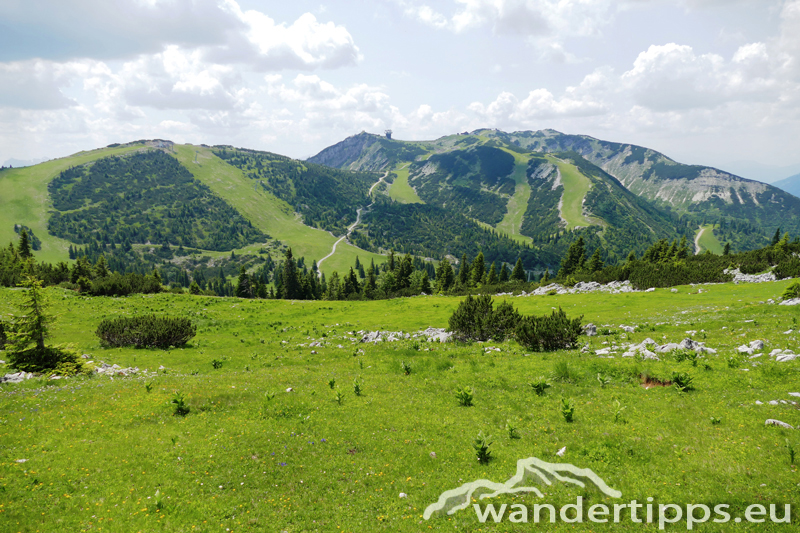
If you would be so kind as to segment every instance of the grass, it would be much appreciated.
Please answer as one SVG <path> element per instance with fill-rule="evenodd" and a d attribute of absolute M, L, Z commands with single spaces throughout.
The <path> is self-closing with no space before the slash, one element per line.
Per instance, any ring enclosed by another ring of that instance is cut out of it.
<path fill-rule="evenodd" d="M 708 224 L 701 227 L 697 232 L 700 233 L 699 238 L 697 241 L 702 251 L 708 250 L 717 255 L 721 255 L 724 247 L 713 233 L 714 224 Z"/>
<path fill-rule="evenodd" d="M 575 166 L 548 155 L 547 159 L 558 167 L 564 188 L 564 192 L 562 196 L 561 217 L 567 222 L 567 229 L 573 229 L 574 227 L 581 226 L 585 227 L 591 225 L 592 221 L 583 216 L 583 203 L 585 196 L 591 188 L 591 181 L 579 171 Z"/>
<path fill-rule="evenodd" d="M 479 478 L 503 482 L 513 475 L 517 460 L 533 456 L 592 469 L 628 502 L 653 497 L 659 503 L 728 503 L 735 517 L 750 503 L 797 502 L 800 495 L 797 467 L 790 465 L 785 439 L 799 440 L 796 432 L 763 426 L 768 417 L 800 426 L 800 411 L 790 405 L 754 405 L 796 393 L 800 361 L 754 365 L 745 359 L 730 368 L 727 361 L 739 344 L 762 338 L 769 349 L 797 347 L 792 308 L 761 303 L 782 293 L 789 281 L 754 285 L 707 285 L 702 293 L 689 286 L 646 293 L 573 295 L 515 298 L 512 302 L 525 314 L 544 314 L 555 306 L 612 330 L 612 335 L 586 338 L 594 351 L 606 342 L 679 341 L 690 331 L 720 353 L 702 360 L 710 369 L 666 357 L 660 362 L 600 358 L 576 350 L 532 355 L 512 341 L 490 344 L 501 351 L 486 351 L 482 345 L 389 343 L 359 344 L 353 330 L 413 330 L 444 326 L 460 299 L 424 297 L 373 302 L 298 302 L 162 295 L 91 299 L 57 288 L 48 288 L 58 320 L 53 327 L 53 342 L 70 342 L 93 360 L 149 369 L 139 377 L 87 377 L 0 385 L 0 517 L 7 531 L 360 531 L 483 530 L 472 509 L 423 522 L 422 511 L 445 491 Z M 169 350 L 102 349 L 92 333 L 103 318 L 154 312 L 190 317 L 198 324 L 198 334 L 186 348 Z M 620 503 L 593 490 L 557 483 L 545 488 L 546 502 L 559 506 L 583 495 L 591 503 Z M 674 387 L 641 388 L 640 374 L 667 380 L 675 371 L 691 374 L 696 390 L 680 394 Z M 478 463 L 472 446 L 476 434 L 503 435 L 510 419 L 519 438 L 495 438 L 490 463 Z M 568 366 L 571 381 L 553 381 L 545 396 L 536 396 L 528 383 Z M 16 312 L 19 290 L 1 289 L 0 315 Z M 452 392 L 467 385 L 476 391 L 472 408 L 460 407 Z M 594 531 L 643 531 L 629 520 L 619 524 L 592 524 Z M 535 503 L 533 496 L 520 495 L 495 498 L 492 503 Z M 564 421 L 561 398 L 574 401 L 574 422 Z M 531 524 L 514 524 L 504 520 L 502 531 L 531 531 Z M 184 416 L 174 416 L 176 392 L 189 410 Z M 735 531 L 764 531 L 764 525 L 741 523 Z M 574 531 L 574 525 L 558 522 L 547 531 Z M 623 334 L 617 324 L 639 325 L 637 333 Z M 694 526 L 700 532 L 720 531 L 714 523 Z M 348 386 L 356 379 L 364 385 L 359 397 Z M 796 526 L 766 526 L 771 531 L 793 531 Z M 414 369 L 404 376 L 401 360 Z M 598 373 L 610 380 L 601 387 Z M 566 446 L 564 457 L 553 455 Z"/>
<path fill-rule="evenodd" d="M 408 164 L 407 162 L 404 166 L 393 171 L 398 175 L 389 187 L 387 193 L 389 197 L 398 202 L 403 203 L 423 203 L 415 191 L 408 182 L 409 173 Z"/>
<path fill-rule="evenodd" d="M 501 232 L 505 233 L 519 242 L 528 243 L 534 242 L 531 238 L 520 234 L 521 227 L 531 193 L 531 189 L 527 179 L 527 167 L 528 163 L 527 159 L 519 154 L 505 150 L 514 156 L 515 160 L 515 166 L 511 177 L 516 183 L 515 192 L 509 200 L 507 206 L 507 213 L 501 222 L 497 224 L 496 229 Z"/>
<path fill-rule="evenodd" d="M 128 147 L 106 148 L 77 153 L 71 156 L 53 160 L 32 166 L 0 171 L 0 241 L 4 247 L 10 242 L 18 243 L 19 236 L 13 230 L 15 224 L 27 225 L 42 242 L 42 250 L 35 252 L 37 259 L 48 262 L 67 261 L 69 242 L 50 235 L 47 231 L 48 211 L 53 207 L 46 185 L 61 172 L 71 167 L 93 161 L 100 158 L 129 152 L 142 149 L 141 145 Z"/>

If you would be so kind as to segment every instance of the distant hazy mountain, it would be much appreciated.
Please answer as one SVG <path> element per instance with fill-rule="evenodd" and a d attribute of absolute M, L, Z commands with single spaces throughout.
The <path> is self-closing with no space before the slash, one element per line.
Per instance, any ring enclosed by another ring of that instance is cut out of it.
<path fill-rule="evenodd" d="M 23 167 L 32 166 L 49 160 L 46 158 L 40 158 L 28 160 L 21 160 L 12 158 L 5 161 L 1 166 L 19 168 Z"/>
<path fill-rule="evenodd" d="M 784 166 L 769 165 L 752 161 L 734 161 L 723 165 L 725 169 L 733 174 L 753 180 L 775 185 L 776 182 L 794 174 L 800 173 L 800 163 L 792 165 Z"/>
<path fill-rule="evenodd" d="M 789 177 L 775 182 L 772 185 L 798 197 L 800 197 L 800 173 Z"/>

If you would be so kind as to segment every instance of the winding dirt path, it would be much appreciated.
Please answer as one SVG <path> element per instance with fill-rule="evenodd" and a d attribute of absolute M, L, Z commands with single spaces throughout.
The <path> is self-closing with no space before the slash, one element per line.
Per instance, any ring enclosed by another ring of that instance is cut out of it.
<path fill-rule="evenodd" d="M 698 255 L 701 251 L 701 247 L 699 243 L 699 241 L 705 230 L 705 228 L 701 226 L 699 226 L 699 230 L 700 230 L 697 234 L 695 238 L 694 245 L 695 243 L 695 255 Z"/>
<path fill-rule="evenodd" d="M 334 255 L 338 244 L 349 237 L 357 226 L 361 223 L 361 215 L 364 208 L 357 208 L 357 220 L 350 226 L 349 226 L 346 234 L 338 239 L 332 246 L 331 252 L 317 262 L 318 271 L 320 278 L 322 274 L 321 267 L 323 261 Z M 387 177 L 389 172 L 387 170 L 377 182 L 372 185 L 368 192 L 368 196 L 371 196 L 374 189 L 377 186 Z M 371 207 L 375 202 L 371 202 L 366 208 Z"/>

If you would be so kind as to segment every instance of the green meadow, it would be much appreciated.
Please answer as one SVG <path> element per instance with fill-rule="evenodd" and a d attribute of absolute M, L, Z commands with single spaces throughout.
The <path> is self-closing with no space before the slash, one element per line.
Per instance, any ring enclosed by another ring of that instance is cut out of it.
<path fill-rule="evenodd" d="M 409 175 L 408 162 L 406 164 L 394 171 L 397 176 L 389 187 L 387 191 L 388 196 L 394 200 L 403 203 L 422 203 L 422 201 L 419 197 L 414 189 L 409 185 L 408 180 Z"/>
<path fill-rule="evenodd" d="M 519 242 L 532 243 L 533 240 L 529 237 L 520 234 L 521 227 L 531 194 L 531 188 L 527 180 L 527 172 L 528 159 L 517 153 L 508 151 L 515 157 L 515 166 L 511 178 L 516 182 L 515 191 L 509 200 L 507 206 L 507 213 L 501 222 L 497 224 L 496 229 L 511 236 Z"/>
<path fill-rule="evenodd" d="M 572 165 L 548 155 L 547 159 L 558 167 L 560 173 L 564 188 L 560 210 L 561 216 L 567 224 L 567 229 L 571 229 L 577 226 L 588 226 L 593 223 L 584 217 L 583 212 L 583 203 L 586 193 L 591 189 L 591 183 L 589 179 L 581 173 L 579 169 Z"/>
<path fill-rule="evenodd" d="M 767 303 L 781 295 L 789 281 L 760 284 L 685 286 L 646 293 L 563 295 L 509 298 L 522 314 L 545 314 L 558 307 L 598 326 L 598 337 L 581 337 L 589 349 L 532 354 L 512 340 L 501 343 L 429 343 L 414 337 L 396 342 L 360 343 L 358 331 L 388 330 L 412 333 L 430 327 L 445 327 L 460 298 L 431 296 L 368 302 L 251 300 L 166 294 L 94 299 L 58 288 L 47 289 L 55 321 L 50 342 L 72 344 L 91 361 L 140 368 L 136 376 L 85 376 L 56 380 L 38 377 L 19 384 L 0 384 L 0 522 L 2 531 L 214 532 L 219 531 L 354 532 L 377 531 L 659 531 L 657 524 L 540 523 L 479 522 L 472 508 L 424 521 L 422 512 L 445 491 L 480 478 L 502 483 L 514 475 L 517 461 L 531 457 L 590 469 L 623 496 L 618 501 L 591 487 L 567 483 L 539 484 L 543 500 L 522 492 L 479 503 L 572 505 L 580 495 L 588 505 L 652 501 L 664 504 L 728 504 L 731 517 L 741 517 L 749 504 L 782 504 L 800 504 L 800 472 L 790 461 L 789 445 L 800 452 L 800 431 L 764 426 L 770 417 L 799 426 L 800 413 L 788 392 L 800 392 L 800 360 L 775 364 L 767 355 L 774 348 L 798 350 L 798 308 Z M 93 333 L 103 318 L 149 313 L 189 316 L 198 326 L 197 336 L 183 349 L 103 349 Z M 598 357 L 593 351 L 652 338 L 659 343 L 678 342 L 690 336 L 719 352 L 694 359 L 663 355 L 660 362 L 621 357 L 622 347 L 610 358 Z M 790 524 L 695 524 L 693 531 L 797 531 L 798 513 L 793 506 Z M 491 461 L 479 464 L 471 444 L 480 431 L 491 436 Z M 1 289 L 0 319 L 16 312 L 21 290 Z M 675 386 L 642 387 L 670 381 L 674 372 L 688 373 L 695 389 L 681 392 Z M 735 349 L 758 338 L 766 343 L 763 356 L 750 360 Z M 467 385 L 474 389 L 473 406 L 460 406 L 454 391 Z M 541 375 L 552 385 L 541 397 L 529 385 Z M 186 416 L 174 415 L 176 393 L 190 408 Z M 561 405 L 572 400 L 574 421 L 566 422 Z M 685 532 L 685 521 L 665 529 Z M 635 333 L 623 333 L 622 325 L 636 326 Z"/>
<path fill-rule="evenodd" d="M 717 255 L 721 255 L 723 251 L 724 246 L 713 233 L 714 225 L 712 224 L 705 224 L 697 232 L 703 232 L 699 234 L 698 243 L 702 252 L 707 250 Z"/>

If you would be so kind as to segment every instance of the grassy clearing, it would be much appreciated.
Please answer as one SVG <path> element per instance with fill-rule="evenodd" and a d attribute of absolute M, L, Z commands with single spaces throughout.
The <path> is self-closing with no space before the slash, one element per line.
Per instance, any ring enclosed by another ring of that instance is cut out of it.
<path fill-rule="evenodd" d="M 10 242 L 17 242 L 19 237 L 14 231 L 14 224 L 28 225 L 42 242 L 42 250 L 35 252 L 37 259 L 48 262 L 68 261 L 68 252 L 69 242 L 50 235 L 47 233 L 48 209 L 53 207 L 46 185 L 61 172 L 70 167 L 93 161 L 100 158 L 139 150 L 144 147 L 140 146 L 105 148 L 89 151 L 27 167 L 0 171 L 0 242 L 4 247 Z"/>
<path fill-rule="evenodd" d="M 389 197 L 398 202 L 403 203 L 423 203 L 415 191 L 408 182 L 409 172 L 408 168 L 409 164 L 405 164 L 404 166 L 393 171 L 398 175 L 389 187 L 387 193 Z"/>
<path fill-rule="evenodd" d="M 189 145 L 175 146 L 179 161 L 216 194 L 224 199 L 263 232 L 291 246 L 295 257 L 305 257 L 308 265 L 328 254 L 337 238 L 327 232 L 304 225 L 289 205 L 260 187 L 255 186 L 252 180 L 245 177 L 239 169 L 227 164 L 216 156 L 207 148 Z M 337 253 L 323 263 L 323 270 L 326 274 L 352 266 L 357 255 L 363 260 L 375 259 L 376 263 L 385 261 L 383 256 L 340 244 L 337 248 Z M 197 163 L 193 162 L 197 156 Z"/>
<path fill-rule="evenodd" d="M 514 195 L 509 200 L 507 206 L 507 213 L 501 222 L 497 225 L 496 229 L 507 234 L 519 242 L 532 243 L 533 239 L 519 233 L 531 193 L 531 188 L 527 181 L 527 170 L 528 160 L 519 154 L 508 151 L 515 157 L 515 167 L 511 177 L 516 183 Z"/>
<path fill-rule="evenodd" d="M 53 328 L 54 342 L 71 342 L 92 360 L 166 371 L 139 377 L 97 377 L 0 385 L 0 514 L 8 531 L 312 531 L 531 530 L 531 524 L 480 525 L 472 509 L 423 522 L 422 511 L 444 491 L 479 478 L 503 482 L 513 475 L 517 460 L 531 456 L 591 469 L 623 495 L 622 503 L 654 497 L 657 503 L 727 503 L 733 516 L 742 516 L 745 505 L 799 501 L 798 470 L 789 464 L 785 439 L 800 447 L 798 432 L 763 426 L 768 417 L 800 426 L 800 411 L 788 404 L 766 405 L 798 391 L 800 362 L 755 364 L 735 355 L 735 346 L 761 338 L 767 349 L 797 347 L 797 317 L 796 309 L 761 303 L 782 293 L 788 281 L 757 285 L 718 285 L 641 293 L 550 296 L 512 299 L 523 313 L 543 313 L 560 304 L 571 315 L 584 313 L 584 321 L 613 327 L 613 334 L 590 339 L 592 349 L 653 338 L 660 342 L 682 340 L 689 330 L 720 353 L 693 364 L 666 357 L 660 362 L 602 358 L 573 351 L 530 355 L 515 343 L 465 345 L 420 343 L 413 340 L 373 345 L 357 344 L 353 329 L 415 331 L 429 326 L 444 327 L 459 299 L 428 297 L 373 302 L 317 302 L 261 301 L 167 295 L 88 299 L 59 289 L 48 289 L 60 319 Z M 92 333 L 102 318 L 153 312 L 192 317 L 199 333 L 187 348 L 168 351 L 101 348 Z M 572 503 L 582 494 L 586 505 L 619 503 L 591 489 L 558 483 L 544 488 L 545 501 L 524 495 L 498 497 L 492 503 Z M 668 379 L 673 371 L 689 372 L 697 390 L 681 394 L 674 387 L 641 388 L 639 375 Z M 493 461 L 481 466 L 470 445 L 480 430 L 493 437 Z M 591 524 L 578 530 L 656 531 L 626 519 L 622 524 Z M 0 290 L 0 314 L 14 312 L 19 290 Z M 459 407 L 454 390 L 467 385 L 475 389 L 473 407 Z M 551 376 L 552 387 L 538 397 L 529 385 L 537 376 Z M 190 411 L 186 417 L 173 416 L 175 392 L 185 395 Z M 561 413 L 562 397 L 574 401 L 574 422 L 567 423 Z M 764 531 L 765 525 L 741 523 L 735 531 Z M 547 531 L 574 531 L 576 526 L 557 521 Z M 791 526 L 765 526 L 770 531 L 796 531 L 797 514 Z M 621 334 L 618 324 L 638 325 L 637 333 Z M 719 524 L 695 525 L 695 531 L 720 531 Z M 507 438 L 506 422 L 515 426 L 520 438 Z M 354 395 L 353 380 L 363 385 L 363 395 Z M 403 375 L 401 361 L 411 366 L 411 375 Z M 553 454 L 566 445 L 563 458 Z"/>
<path fill-rule="evenodd" d="M 564 187 L 564 192 L 562 197 L 561 216 L 567 223 L 567 229 L 571 229 L 577 226 L 589 226 L 593 222 L 583 216 L 583 201 L 587 192 L 591 189 L 591 181 L 579 171 L 575 166 L 548 155 L 547 159 L 558 167 Z"/>
<path fill-rule="evenodd" d="M 707 224 L 698 229 L 699 238 L 696 236 L 696 240 L 702 252 L 708 250 L 717 255 L 721 255 L 724 247 L 713 233 L 714 224 Z"/>

